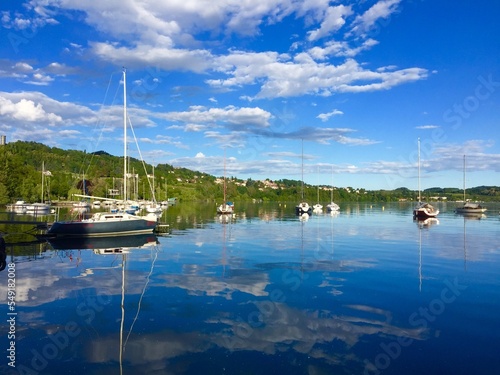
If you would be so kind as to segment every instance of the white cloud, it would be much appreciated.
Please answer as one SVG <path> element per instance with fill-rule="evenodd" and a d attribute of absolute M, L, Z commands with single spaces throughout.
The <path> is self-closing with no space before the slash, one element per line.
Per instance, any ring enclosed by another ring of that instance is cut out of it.
<path fill-rule="evenodd" d="M 208 50 L 198 49 L 193 50 L 174 48 L 167 46 L 144 44 L 137 44 L 133 46 L 120 46 L 115 43 L 90 42 L 91 52 L 101 59 L 108 62 L 115 63 L 118 67 L 124 64 L 129 68 L 141 68 L 145 66 L 154 66 L 160 69 L 168 71 L 172 70 L 191 71 L 201 73 L 211 68 L 212 56 Z"/>
<path fill-rule="evenodd" d="M 162 71 L 186 71 L 212 75 L 205 83 L 222 92 L 241 89 L 247 86 L 257 86 L 258 92 L 253 97 L 245 93 L 241 97 L 248 100 L 306 95 L 329 96 L 337 92 L 357 92 L 385 90 L 401 84 L 427 78 L 427 69 L 416 68 L 388 71 L 370 71 L 352 58 L 358 54 L 375 46 L 378 42 L 373 39 L 362 41 L 341 41 L 330 37 L 344 27 L 356 33 L 372 28 L 379 19 L 385 19 L 397 10 L 400 0 L 381 0 L 354 18 L 353 5 L 330 5 L 330 1 L 320 0 L 301 1 L 281 0 L 257 0 L 250 2 L 242 2 L 238 0 L 226 0 L 209 3 L 201 0 L 191 0 L 184 2 L 159 2 L 146 0 L 139 2 L 121 2 L 114 0 L 103 2 L 86 2 L 46 0 L 31 0 L 30 5 L 39 17 L 53 18 L 57 12 L 78 11 L 85 13 L 85 21 L 92 27 L 108 36 L 107 41 L 92 40 L 88 42 L 90 52 L 107 63 L 134 68 L 153 66 Z M 229 45 L 227 54 L 217 54 L 221 36 L 229 38 L 234 35 L 257 36 L 264 26 L 278 23 L 289 16 L 295 16 L 298 22 L 303 22 L 309 41 L 318 43 L 328 36 L 328 41 L 323 45 L 291 41 L 290 47 L 295 46 L 294 55 L 274 51 L 237 51 Z M 39 76 L 39 80 L 29 80 L 33 84 L 48 84 L 50 77 Z M 346 57 L 346 61 L 328 61 L 333 57 Z M 309 49 L 305 52 L 298 47 L 306 45 Z"/>
<path fill-rule="evenodd" d="M 53 78 L 47 75 L 40 73 L 34 73 L 32 77 L 33 77 L 34 80 L 32 81 L 27 81 L 24 83 L 29 83 L 37 85 L 47 85 L 54 80 Z"/>
<path fill-rule="evenodd" d="M 361 15 L 357 16 L 353 23 L 351 31 L 348 35 L 353 33 L 359 35 L 363 36 L 375 27 L 378 20 L 381 19 L 386 19 L 397 10 L 399 4 L 402 0 L 380 0 Z"/>
<path fill-rule="evenodd" d="M 62 121 L 62 117 L 52 113 L 46 112 L 41 103 L 36 103 L 32 100 L 28 100 L 23 98 L 16 102 L 10 100 L 4 96 L 0 96 L 0 115 L 3 118 L 29 122 L 46 122 L 50 125 L 54 125 L 54 124 Z"/>
<path fill-rule="evenodd" d="M 351 6 L 339 5 L 338 6 L 328 7 L 324 18 L 321 24 L 319 29 L 308 32 L 308 38 L 311 42 L 328 36 L 334 32 L 338 31 L 342 26 L 346 23 L 345 18 L 349 16 L 353 13 Z"/>
<path fill-rule="evenodd" d="M 207 126 L 199 124 L 186 124 L 184 128 L 183 127 L 184 131 L 189 132 L 199 132 L 204 130 L 208 127 Z"/>
<path fill-rule="evenodd" d="M 341 111 L 337 109 L 334 109 L 334 110 L 328 113 L 323 113 L 318 115 L 317 118 L 321 119 L 323 122 L 327 121 L 330 117 L 335 116 L 341 115 L 345 114 Z"/>
<path fill-rule="evenodd" d="M 275 23 L 296 12 L 302 14 L 309 12 L 323 13 L 328 7 L 328 2 L 318 1 L 297 2 L 288 0 L 256 0 L 248 2 L 243 2 L 239 0 L 224 0 L 208 3 L 203 0 L 199 0 L 159 2 L 152 0 L 146 0 L 139 2 L 124 2 L 116 0 L 112 0 L 97 2 L 78 2 L 74 1 L 62 2 L 55 0 L 32 0 L 30 4 L 40 10 L 76 10 L 86 14 L 86 22 L 105 34 L 120 40 L 141 40 L 144 44 L 155 45 L 164 44 L 189 46 L 197 45 L 196 37 L 198 33 L 210 32 L 214 35 L 229 35 L 233 34 L 250 36 L 258 34 L 260 25 L 264 23 Z"/>
<path fill-rule="evenodd" d="M 418 126 L 414 127 L 417 129 L 426 130 L 431 130 L 439 128 L 439 126 L 437 125 L 420 125 L 422 126 Z"/>
<path fill-rule="evenodd" d="M 148 139 L 148 142 L 152 144 L 158 144 L 165 145 L 163 144 L 171 145 L 177 148 L 182 149 L 189 149 L 189 146 L 188 146 L 182 142 L 177 138 L 169 136 L 158 134 L 157 134 L 155 138 L 156 139 Z"/>
<path fill-rule="evenodd" d="M 94 111 L 87 107 L 75 103 L 57 101 L 39 92 L 29 91 L 10 93 L 0 91 L 0 122 L 14 129 L 9 135 L 9 139 L 33 140 L 52 145 L 62 138 L 73 138 L 82 131 L 82 126 L 87 129 L 82 138 L 91 136 L 90 130 L 104 133 L 109 131 L 111 127 L 122 129 L 122 108 L 116 107 L 106 107 L 98 111 Z M 143 117 L 142 112 L 137 125 L 147 125 L 148 117 Z M 130 109 L 130 117 L 134 119 L 138 109 Z"/>
<path fill-rule="evenodd" d="M 339 57 L 353 57 L 366 50 L 368 50 L 379 43 L 379 42 L 373 39 L 368 39 L 363 41 L 361 45 L 357 47 L 351 47 L 348 42 L 344 41 L 329 41 L 322 47 L 316 46 L 308 50 L 308 53 L 316 60 L 327 60 L 330 56 Z M 378 72 L 381 68 L 377 69 Z"/>
<path fill-rule="evenodd" d="M 203 125 L 205 126 L 221 124 L 231 127 L 268 127 L 272 116 L 269 112 L 265 111 L 258 107 L 251 108 L 249 107 L 238 108 L 233 106 L 229 106 L 224 108 L 212 108 L 208 109 L 196 106 L 198 107 L 191 107 L 189 111 L 179 112 L 170 112 L 162 114 L 161 117 L 172 121 L 190 123 L 190 130 L 194 129 L 193 124 Z"/>
<path fill-rule="evenodd" d="M 22 73 L 31 73 L 34 69 L 31 65 L 25 62 L 18 62 L 14 65 L 13 69 L 14 71 Z"/>
<path fill-rule="evenodd" d="M 206 82 L 214 87 L 232 87 L 255 84 L 263 82 L 260 87 L 260 92 L 256 95 L 258 99 L 307 95 L 329 96 L 337 92 L 348 92 L 352 93 L 390 89 L 395 86 L 424 79 L 428 77 L 428 70 L 420 68 L 412 68 L 381 72 L 364 69 L 356 60 L 350 58 L 340 65 L 333 65 L 326 63 L 316 63 L 309 54 L 303 53 L 296 56 L 293 62 L 281 60 L 276 53 L 248 53 L 238 52 L 219 59 L 219 65 L 225 67 L 225 72 L 231 77 L 227 79 L 210 80 Z"/>

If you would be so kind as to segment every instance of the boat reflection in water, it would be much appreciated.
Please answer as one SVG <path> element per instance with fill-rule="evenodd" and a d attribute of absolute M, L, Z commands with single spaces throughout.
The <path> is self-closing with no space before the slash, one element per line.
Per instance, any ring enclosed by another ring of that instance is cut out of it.
<path fill-rule="evenodd" d="M 92 249 L 96 253 L 105 253 L 111 251 L 106 249 L 131 248 L 139 248 L 148 245 L 152 245 L 157 243 L 157 236 L 153 234 L 144 234 L 140 235 L 127 235 L 103 237 L 91 237 L 71 238 L 65 237 L 48 239 L 47 241 L 54 250 L 83 249 Z"/>
<path fill-rule="evenodd" d="M 425 227 L 430 227 L 434 225 L 439 225 L 439 220 L 436 218 L 432 218 L 432 217 L 430 218 L 421 219 L 419 218 L 415 218 L 415 221 L 420 228 Z"/>
<path fill-rule="evenodd" d="M 121 259 L 120 265 L 114 265 L 109 268 L 112 278 L 121 281 L 120 289 L 121 293 L 119 308 L 121 312 L 119 320 L 119 328 L 118 349 L 115 348 L 116 341 L 112 340 L 110 343 L 118 356 L 117 360 L 119 368 L 119 373 L 123 374 L 124 363 L 123 358 L 128 339 L 136 322 L 139 317 L 143 298 L 151 277 L 158 254 L 156 250 L 152 259 L 150 270 L 145 280 L 136 309 L 134 309 L 135 314 L 129 329 L 125 331 L 126 313 L 125 301 L 127 288 L 128 258 L 134 251 L 153 247 L 159 244 L 156 235 L 150 234 L 144 234 L 142 235 L 129 235 L 105 237 L 57 238 L 49 239 L 48 241 L 54 250 L 83 249 L 93 250 L 94 254 L 105 256 L 111 256 L 111 259 Z M 84 271 L 81 275 L 83 277 L 93 276 L 94 272 L 97 268 L 91 268 Z M 120 275 L 116 274 L 115 268 L 121 269 Z"/>
<path fill-rule="evenodd" d="M 423 291 L 422 290 L 423 271 L 422 264 L 422 230 L 426 230 L 431 228 L 431 227 L 435 225 L 439 225 L 439 220 L 436 218 L 428 218 L 424 219 L 415 219 L 415 221 L 419 229 L 419 262 L 418 266 L 419 284 L 419 292 Z"/>

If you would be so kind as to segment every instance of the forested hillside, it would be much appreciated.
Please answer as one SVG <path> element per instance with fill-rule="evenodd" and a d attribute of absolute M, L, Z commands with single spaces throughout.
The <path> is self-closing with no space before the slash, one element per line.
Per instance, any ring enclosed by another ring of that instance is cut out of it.
<path fill-rule="evenodd" d="M 0 146 L 0 204 L 10 203 L 20 199 L 30 202 L 42 201 L 42 174 L 45 170 L 43 181 L 44 201 L 77 200 L 72 194 L 87 194 L 100 197 L 109 197 L 114 192 L 116 198 L 121 198 L 123 169 L 123 161 L 121 157 L 113 156 L 103 151 L 96 152 L 92 154 L 73 150 L 64 150 L 34 142 L 23 142 L 19 141 Z M 221 178 L 183 168 L 176 168 L 167 164 L 159 164 L 154 171 L 154 186 L 155 196 L 158 201 L 165 200 L 169 197 L 175 197 L 181 200 L 221 200 L 223 196 Z M 242 180 L 233 177 L 227 179 L 227 195 L 229 199 L 237 201 L 248 200 L 262 200 L 288 202 L 294 202 L 300 199 L 301 182 L 296 180 L 273 180 L 270 175 L 266 181 Z M 370 191 L 360 188 L 345 187 L 333 189 L 333 199 L 338 202 L 347 201 L 365 201 L 369 202 L 407 200 L 415 200 L 417 192 L 404 188 Z M 151 187 L 153 183 L 153 167 L 138 160 L 131 158 L 129 172 L 136 177 L 129 180 L 131 197 L 135 199 L 152 199 Z M 467 189 L 467 196 L 474 200 L 494 201 L 500 199 L 500 188 L 495 186 L 481 186 Z M 461 189 L 451 188 L 432 188 L 422 192 L 425 198 L 437 197 L 449 200 L 462 200 L 463 193 Z M 313 204 L 317 199 L 317 187 L 305 184 L 305 198 Z M 320 191 L 320 202 L 330 202 L 331 186 L 321 186 Z"/>

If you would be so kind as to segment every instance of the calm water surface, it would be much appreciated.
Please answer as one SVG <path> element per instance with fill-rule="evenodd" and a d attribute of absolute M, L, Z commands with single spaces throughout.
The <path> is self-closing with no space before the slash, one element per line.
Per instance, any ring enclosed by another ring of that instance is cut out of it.
<path fill-rule="evenodd" d="M 179 205 L 168 209 L 164 219 L 172 229 L 164 236 L 145 236 L 124 240 L 76 242 L 36 245 L 33 255 L 16 247 L 7 248 L 7 261 L 15 262 L 15 369 L 8 366 L 8 323 L 7 288 L 0 290 L 4 319 L 1 338 L 3 352 L 0 373 L 41 374 L 413 374 L 500 374 L 500 252 L 498 207 L 493 207 L 483 218 L 467 218 L 453 214 L 453 205 L 443 206 L 438 222 L 418 223 L 411 219 L 412 204 L 345 204 L 338 215 L 320 214 L 303 221 L 294 216 L 294 205 L 250 205 L 238 208 L 234 218 L 216 218 L 214 206 L 200 207 Z M 0 272 L 0 282 L 7 287 L 7 270 Z"/>

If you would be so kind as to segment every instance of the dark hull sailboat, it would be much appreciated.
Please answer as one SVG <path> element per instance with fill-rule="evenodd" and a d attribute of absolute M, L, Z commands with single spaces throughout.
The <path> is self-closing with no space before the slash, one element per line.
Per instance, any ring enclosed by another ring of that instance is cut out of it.
<path fill-rule="evenodd" d="M 51 225 L 47 233 L 48 236 L 65 237 L 86 237 L 113 236 L 146 233 L 152 233 L 157 225 L 158 216 L 151 213 L 145 216 L 137 216 L 126 212 L 112 213 L 106 213 L 98 212 L 88 219 L 84 219 L 77 221 L 57 221 Z M 124 148 L 124 203 L 127 198 L 127 127 L 126 94 L 126 73 L 124 69 L 123 74 L 124 112 L 123 114 Z"/>
<path fill-rule="evenodd" d="M 420 138 L 418 138 L 418 202 L 413 211 L 413 218 L 415 219 L 424 220 L 430 218 L 435 218 L 439 214 L 439 210 L 429 203 L 425 202 L 422 202 L 421 198 L 420 177 Z"/>
<path fill-rule="evenodd" d="M 53 223 L 50 227 L 47 233 L 48 236 L 67 237 L 97 237 L 128 234 L 152 233 L 157 224 L 157 216 L 153 214 L 145 216 L 137 216 L 126 213 L 96 213 L 91 218 L 78 221 L 61 221 Z"/>

